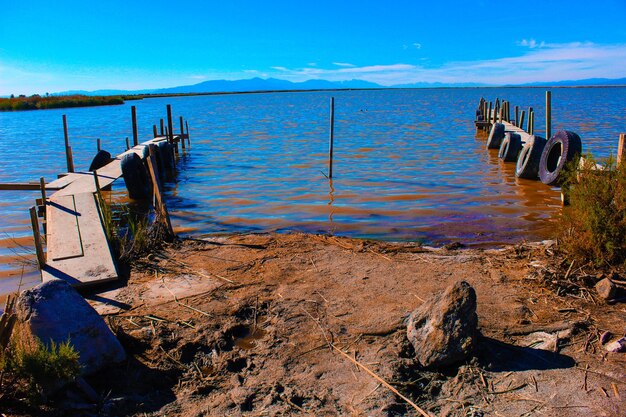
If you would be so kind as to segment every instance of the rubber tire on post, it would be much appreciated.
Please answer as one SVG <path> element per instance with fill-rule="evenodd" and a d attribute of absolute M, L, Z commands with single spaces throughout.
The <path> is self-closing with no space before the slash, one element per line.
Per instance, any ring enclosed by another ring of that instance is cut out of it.
<path fill-rule="evenodd" d="M 96 154 L 91 163 L 88 170 L 90 171 L 94 171 L 103 167 L 110 163 L 112 160 L 111 154 L 104 150 L 100 150 Z"/>
<path fill-rule="evenodd" d="M 556 132 L 547 142 L 541 156 L 539 168 L 539 175 L 540 179 L 544 184 L 551 185 L 560 185 L 561 175 L 566 163 L 572 160 L 578 155 L 582 154 L 582 145 L 580 137 L 576 133 L 562 130 Z"/>
<path fill-rule="evenodd" d="M 160 156 L 164 171 L 169 175 L 175 170 L 176 166 L 174 157 L 174 153 L 173 146 L 166 141 L 162 141 L 157 144 Z"/>
<path fill-rule="evenodd" d="M 519 134 L 512 132 L 506 132 L 505 137 L 503 140 L 499 149 L 498 157 L 505 162 L 513 162 L 517 161 L 518 156 L 522 148 L 521 136 Z"/>
<path fill-rule="evenodd" d="M 537 180 L 539 177 L 539 166 L 542 154 L 547 141 L 545 138 L 535 135 L 531 135 L 528 141 L 524 145 L 518 157 L 515 176 L 521 178 Z"/>
<path fill-rule="evenodd" d="M 487 149 L 499 149 L 501 142 L 504 137 L 505 133 L 505 128 L 504 124 L 500 123 L 494 123 L 491 128 L 487 142 Z"/>
<path fill-rule="evenodd" d="M 150 197 L 150 184 L 146 170 L 140 157 L 135 152 L 131 152 L 124 155 L 121 160 L 121 167 L 122 173 L 130 198 L 138 200 L 147 199 Z"/>

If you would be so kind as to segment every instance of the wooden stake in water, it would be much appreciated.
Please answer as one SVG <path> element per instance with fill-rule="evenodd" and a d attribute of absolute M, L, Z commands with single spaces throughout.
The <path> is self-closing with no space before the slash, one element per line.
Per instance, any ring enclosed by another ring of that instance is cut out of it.
<path fill-rule="evenodd" d="M 519 106 L 516 105 L 515 108 L 515 126 L 519 127 Z"/>
<path fill-rule="evenodd" d="M 189 122 L 185 121 L 186 132 L 188 145 L 190 146 L 190 145 L 189 128 L 188 123 Z"/>
<path fill-rule="evenodd" d="M 101 148 L 101 139 L 99 138 L 97 138 L 97 151 L 100 152 Z"/>
<path fill-rule="evenodd" d="M 133 146 L 137 146 L 138 144 L 138 132 L 137 123 L 136 110 L 136 106 L 131 106 L 132 126 L 133 142 Z"/>
<path fill-rule="evenodd" d="M 182 146 L 183 151 L 186 147 L 185 145 L 184 132 L 184 124 L 183 117 L 181 116 L 179 117 L 180 125 L 180 134 Z"/>
<path fill-rule="evenodd" d="M 158 136 L 157 131 L 157 126 L 155 125 L 153 125 L 153 137 L 156 138 Z"/>
<path fill-rule="evenodd" d="M 67 120 L 66 115 L 62 115 L 63 123 L 64 134 L 65 144 L 66 158 L 67 170 L 70 174 L 74 172 L 74 166 L 71 148 L 69 144 L 69 138 L 68 133 Z"/>
<path fill-rule="evenodd" d="M 127 151 L 130 150 L 130 145 L 129 138 L 127 137 L 125 138 L 126 144 L 126 149 Z"/>
<path fill-rule="evenodd" d="M 29 210 L 31 221 L 31 227 L 32 227 L 35 246 L 38 263 L 39 268 L 42 269 L 44 268 L 46 263 L 45 256 L 43 251 L 41 235 L 35 206 L 29 208 Z"/>
<path fill-rule="evenodd" d="M 488 110 L 487 114 L 486 121 L 491 122 L 492 114 L 492 102 L 489 102 Z"/>
<path fill-rule="evenodd" d="M 551 136 L 551 91 L 546 91 L 546 139 L 549 139 Z"/>
<path fill-rule="evenodd" d="M 167 111 L 167 120 L 168 134 L 168 138 L 171 144 L 173 141 L 173 129 L 172 114 L 171 105 L 167 103 L 166 107 Z"/>
<path fill-rule="evenodd" d="M 522 110 L 521 113 L 520 119 L 520 123 L 518 127 L 521 127 L 519 128 L 524 129 L 525 114 L 525 110 Z"/>
<path fill-rule="evenodd" d="M 164 136 L 164 120 L 162 119 L 160 119 L 160 136 Z"/>
<path fill-rule="evenodd" d="M 333 174 L 333 162 L 334 140 L 334 97 L 331 97 L 330 106 L 330 124 L 329 147 L 329 156 L 328 160 L 329 168 L 329 173 L 328 178 L 332 180 Z"/>
<path fill-rule="evenodd" d="M 530 110 L 529 113 L 528 129 L 528 133 L 531 135 L 534 135 L 534 110 Z"/>

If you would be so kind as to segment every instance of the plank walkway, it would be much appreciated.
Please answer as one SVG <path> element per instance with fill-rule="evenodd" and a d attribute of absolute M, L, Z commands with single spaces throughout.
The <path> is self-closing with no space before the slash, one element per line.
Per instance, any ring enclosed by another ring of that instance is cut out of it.
<path fill-rule="evenodd" d="M 98 284 L 118 279 L 118 273 L 115 259 L 105 232 L 97 199 L 95 180 L 92 172 L 74 172 L 66 175 L 48 184 L 49 187 L 61 189 L 49 197 L 46 207 L 47 230 L 46 237 L 47 252 L 45 265 L 42 269 L 42 280 L 62 279 L 76 287 Z M 108 164 L 97 171 L 100 187 L 104 188 L 122 176 L 121 159 L 125 154 L 133 152 L 141 156 L 147 145 L 165 140 L 165 137 L 157 137 L 136 146 L 117 156 Z"/>

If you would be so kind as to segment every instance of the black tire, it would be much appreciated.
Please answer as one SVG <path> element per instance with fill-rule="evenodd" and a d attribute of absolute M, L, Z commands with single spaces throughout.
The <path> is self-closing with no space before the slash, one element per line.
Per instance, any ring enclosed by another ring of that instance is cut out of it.
<path fill-rule="evenodd" d="M 518 157 L 515 176 L 521 178 L 537 180 L 539 177 L 539 167 L 542 153 L 547 141 L 546 139 L 539 136 L 532 135 L 524 145 Z"/>
<path fill-rule="evenodd" d="M 541 156 L 539 168 L 539 175 L 540 179 L 544 184 L 551 185 L 560 185 L 562 179 L 561 174 L 567 162 L 571 161 L 582 153 L 582 145 L 580 137 L 576 133 L 562 130 L 555 133 L 547 142 Z"/>
<path fill-rule="evenodd" d="M 505 134 L 505 128 L 504 124 L 500 123 L 494 123 L 491 128 L 487 142 L 487 149 L 499 149 L 500 146 Z"/>
<path fill-rule="evenodd" d="M 167 142 L 163 141 L 158 143 L 158 147 L 160 156 L 164 170 L 169 173 L 173 172 L 175 170 L 176 166 L 175 162 L 173 146 Z"/>
<path fill-rule="evenodd" d="M 89 171 L 94 171 L 103 167 L 110 163 L 112 160 L 111 154 L 104 150 L 99 150 L 93 159 L 89 167 Z"/>
<path fill-rule="evenodd" d="M 147 199 L 150 197 L 150 184 L 146 170 L 140 157 L 135 152 L 131 152 L 123 155 L 121 162 L 121 168 L 125 184 L 130 198 L 138 200 Z"/>
<path fill-rule="evenodd" d="M 517 161 L 518 156 L 522 147 L 521 137 L 519 134 L 512 132 L 506 132 L 504 139 L 502 141 L 499 151 L 498 157 L 505 162 L 513 162 Z"/>

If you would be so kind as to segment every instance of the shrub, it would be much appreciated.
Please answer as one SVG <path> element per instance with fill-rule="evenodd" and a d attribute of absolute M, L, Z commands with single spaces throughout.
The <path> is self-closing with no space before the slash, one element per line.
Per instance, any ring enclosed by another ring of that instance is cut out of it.
<path fill-rule="evenodd" d="M 14 333 L 10 347 L 4 352 L 0 361 L 3 371 L 13 374 L 19 378 L 23 378 L 27 380 L 31 389 L 40 393 L 63 382 L 71 381 L 79 375 L 80 369 L 79 354 L 71 344 L 69 339 L 65 342 L 58 344 L 51 340 L 47 346 L 37 338 L 18 336 Z"/>
<path fill-rule="evenodd" d="M 578 163 L 568 165 L 566 173 L 566 179 L 563 187 L 569 194 L 570 207 L 564 209 L 562 218 L 560 234 L 561 246 L 571 258 L 584 262 L 592 262 L 598 266 L 607 266 L 622 263 L 626 260 L 626 164 L 616 167 L 614 160 L 610 158 L 603 162 L 600 169 L 596 166 L 596 162 L 590 155 Z"/>

